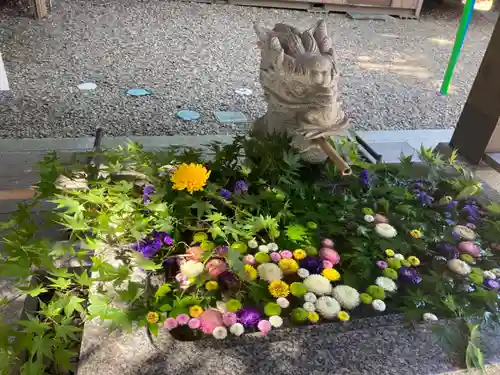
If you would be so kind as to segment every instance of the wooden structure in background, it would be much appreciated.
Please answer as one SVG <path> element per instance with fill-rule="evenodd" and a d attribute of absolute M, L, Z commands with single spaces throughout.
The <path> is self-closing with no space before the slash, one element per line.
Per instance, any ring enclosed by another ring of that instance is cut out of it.
<path fill-rule="evenodd" d="M 490 163 L 494 163 L 493 167 L 500 169 L 500 107 L 499 103 L 500 93 L 500 76 L 497 71 L 500 64 L 500 17 L 496 23 L 487 48 L 468 97 L 450 142 L 450 146 L 457 149 L 462 157 L 472 164 L 478 164 L 483 158 Z"/>
<path fill-rule="evenodd" d="M 197 2 L 212 3 L 226 3 L 235 5 L 265 7 L 277 8 L 300 9 L 309 11 L 322 13 L 337 12 L 363 13 L 392 15 L 407 18 L 419 18 L 423 0 L 193 0 Z"/>

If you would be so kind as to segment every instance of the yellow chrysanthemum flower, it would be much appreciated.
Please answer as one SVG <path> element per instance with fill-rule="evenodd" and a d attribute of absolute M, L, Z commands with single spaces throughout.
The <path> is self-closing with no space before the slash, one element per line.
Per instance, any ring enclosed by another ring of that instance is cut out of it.
<path fill-rule="evenodd" d="M 395 255 L 395 252 L 391 249 L 386 249 L 385 252 L 387 256 L 391 257 Z"/>
<path fill-rule="evenodd" d="M 274 298 L 287 297 L 289 294 L 289 288 L 288 284 L 280 280 L 274 280 L 273 282 L 272 280 L 268 287 L 269 291 Z"/>
<path fill-rule="evenodd" d="M 409 232 L 410 236 L 414 238 L 415 239 L 420 239 L 422 236 L 422 232 L 418 229 L 414 229 Z"/>
<path fill-rule="evenodd" d="M 214 291 L 218 289 L 218 283 L 215 281 L 209 281 L 205 284 L 205 288 L 209 291 Z"/>
<path fill-rule="evenodd" d="M 194 318 L 196 318 L 200 316 L 203 312 L 204 311 L 202 307 L 197 305 L 194 305 L 189 308 L 189 315 Z"/>
<path fill-rule="evenodd" d="M 409 256 L 407 259 L 410 263 L 412 266 L 416 266 L 420 265 L 420 260 L 415 256 Z"/>
<path fill-rule="evenodd" d="M 188 164 L 184 163 L 179 166 L 171 176 L 171 181 L 175 190 L 186 190 L 190 193 L 197 191 L 201 191 L 205 186 L 210 175 L 210 171 L 207 170 L 207 168 L 200 164 L 192 163 Z"/>
<path fill-rule="evenodd" d="M 247 263 L 244 267 L 244 270 L 250 281 L 253 281 L 257 279 L 257 270 L 252 266 L 248 264 Z"/>
<path fill-rule="evenodd" d="M 337 315 L 338 319 L 342 321 L 348 321 L 350 319 L 350 315 L 346 312 L 344 311 L 340 311 Z"/>
<path fill-rule="evenodd" d="M 146 317 L 146 321 L 147 319 L 148 323 L 153 324 L 157 323 L 159 320 L 159 314 L 155 312 L 149 312 Z"/>
<path fill-rule="evenodd" d="M 295 273 L 298 271 L 299 267 L 298 263 L 293 259 L 289 259 L 287 258 L 285 259 L 281 259 L 279 262 L 279 266 L 284 273 L 286 274 L 290 274 Z"/>
<path fill-rule="evenodd" d="M 293 256 L 296 260 L 300 260 L 304 259 L 307 255 L 306 251 L 305 251 L 301 249 L 298 249 L 293 252 Z"/>
<path fill-rule="evenodd" d="M 322 271 L 322 275 L 330 281 L 338 281 L 341 277 L 340 273 L 335 269 L 331 268 L 333 269 L 325 269 Z"/>
<path fill-rule="evenodd" d="M 315 323 L 319 321 L 319 317 L 320 318 L 318 313 L 314 311 L 312 311 L 308 313 L 308 320 L 313 323 Z"/>

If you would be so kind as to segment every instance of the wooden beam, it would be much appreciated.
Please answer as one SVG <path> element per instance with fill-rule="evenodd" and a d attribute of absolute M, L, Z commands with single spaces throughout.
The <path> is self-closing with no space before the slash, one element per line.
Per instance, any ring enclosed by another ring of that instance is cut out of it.
<path fill-rule="evenodd" d="M 0 191 L 0 201 L 11 200 L 26 199 L 30 199 L 34 197 L 36 193 L 36 191 L 32 188 L 22 188 L 18 189 L 6 190 Z"/>
<path fill-rule="evenodd" d="M 498 68 L 500 65 L 500 17 L 496 23 L 487 48 L 470 92 L 459 119 L 451 140 L 450 145 L 454 148 L 458 149 L 459 153 L 471 164 L 478 164 L 484 156 L 485 152 L 494 150 L 488 150 L 488 145 L 499 142 L 494 142 L 495 134 L 500 136 L 500 106 L 498 101 L 500 97 L 500 74 L 498 74 Z"/>

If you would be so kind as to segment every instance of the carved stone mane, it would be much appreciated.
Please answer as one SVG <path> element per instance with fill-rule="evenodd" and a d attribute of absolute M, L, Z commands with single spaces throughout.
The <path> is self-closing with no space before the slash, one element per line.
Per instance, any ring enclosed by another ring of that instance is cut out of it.
<path fill-rule="evenodd" d="M 259 41 L 261 52 L 260 80 L 268 106 L 267 113 L 253 124 L 252 136 L 261 137 L 269 133 L 286 133 L 292 137 L 292 145 L 301 151 L 304 159 L 313 163 L 322 163 L 327 157 L 321 148 L 312 141 L 316 138 L 343 134 L 349 125 L 338 99 L 338 82 L 339 74 L 335 63 L 333 46 L 323 21 L 319 21 L 313 28 L 301 32 L 294 27 L 284 24 L 276 24 L 273 30 L 254 25 Z"/>

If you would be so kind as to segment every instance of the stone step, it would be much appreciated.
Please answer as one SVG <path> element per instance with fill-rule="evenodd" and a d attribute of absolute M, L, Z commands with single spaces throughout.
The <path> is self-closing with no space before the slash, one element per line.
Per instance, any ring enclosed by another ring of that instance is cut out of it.
<path fill-rule="evenodd" d="M 77 375 L 122 375 L 179 374 L 202 375 L 210 374 L 253 375 L 316 375 L 325 374 L 374 375 L 421 375 L 450 373 L 459 370 L 459 362 L 463 357 L 453 357 L 448 354 L 432 333 L 432 326 L 425 324 L 411 326 L 405 324 L 399 314 L 380 317 L 355 320 L 344 323 L 336 322 L 304 327 L 287 328 L 273 331 L 265 338 L 253 333 L 240 338 L 230 338 L 225 340 L 205 339 L 193 342 L 174 341 L 168 332 L 161 330 L 158 337 L 154 338 L 155 346 L 149 341 L 144 328 L 134 330 L 131 334 L 116 331 L 110 334 L 102 327 L 94 323 L 87 323 L 84 333 Z M 500 332 L 489 333 L 485 353 L 488 361 L 493 363 L 500 362 Z"/>

